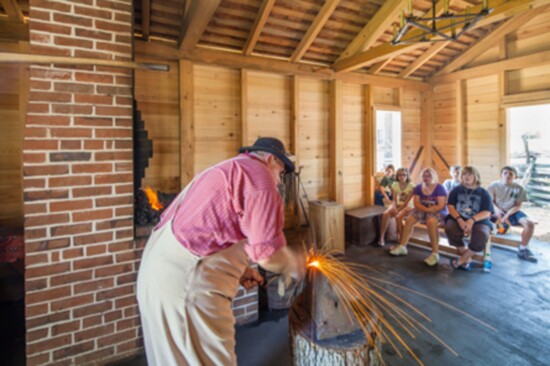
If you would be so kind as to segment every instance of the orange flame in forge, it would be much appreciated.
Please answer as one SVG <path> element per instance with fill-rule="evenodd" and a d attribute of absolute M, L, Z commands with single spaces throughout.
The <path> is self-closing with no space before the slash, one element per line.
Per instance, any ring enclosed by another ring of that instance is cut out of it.
<path fill-rule="evenodd" d="M 159 202 L 157 193 L 154 191 L 149 187 L 146 187 L 143 189 L 148 199 L 149 203 L 152 208 L 153 209 L 157 211 L 163 208 L 163 205 Z"/>

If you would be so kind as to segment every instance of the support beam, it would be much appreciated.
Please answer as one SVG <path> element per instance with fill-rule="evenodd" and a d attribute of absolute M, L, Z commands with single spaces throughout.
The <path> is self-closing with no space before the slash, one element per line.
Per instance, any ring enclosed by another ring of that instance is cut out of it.
<path fill-rule="evenodd" d="M 337 60 L 338 61 L 345 59 L 359 52 L 369 49 L 376 41 L 390 26 L 404 8 L 407 0 L 388 0 L 369 21 L 366 25 L 342 53 Z"/>
<path fill-rule="evenodd" d="M 178 42 L 178 48 L 186 51 L 190 51 L 194 49 L 203 33 L 210 21 L 219 5 L 222 0 L 189 0 L 193 2 L 190 4 L 189 11 L 184 15 L 179 37 Z"/>
<path fill-rule="evenodd" d="M 291 108 L 290 131 L 290 136 L 289 151 L 294 157 L 294 162 L 297 172 L 300 172 L 300 162 L 299 158 L 300 142 L 300 108 L 301 110 L 300 101 L 300 76 L 293 76 L 291 82 Z M 293 184 L 296 184 L 295 191 L 298 196 L 292 203 L 293 223 L 294 228 L 298 229 L 302 224 L 302 215 L 299 201 L 300 199 L 300 187 L 299 183 L 296 179 Z"/>
<path fill-rule="evenodd" d="M 184 188 L 193 178 L 195 174 L 194 168 L 195 152 L 194 105 L 194 88 L 193 63 L 189 61 L 183 60 L 179 62 L 180 82 L 180 134 L 181 148 L 180 161 L 181 166 L 180 170 L 181 182 L 181 188 Z"/>
<path fill-rule="evenodd" d="M 339 79 L 348 83 L 363 84 L 369 83 L 389 87 L 402 87 L 412 90 L 426 90 L 430 88 L 429 83 L 413 80 L 407 80 L 396 78 L 355 72 L 338 74 L 334 73 L 331 69 L 314 65 L 292 63 L 278 59 L 256 56 L 245 56 L 238 52 L 230 52 L 215 50 L 201 46 L 197 47 L 191 52 L 184 52 L 171 47 L 151 42 L 136 40 L 134 44 L 134 51 L 136 55 L 140 55 L 151 59 L 172 60 L 186 59 L 198 63 L 211 64 L 239 69 L 246 68 L 250 70 L 273 72 L 280 74 L 300 75 L 323 80 Z"/>
<path fill-rule="evenodd" d="M 274 5 L 275 0 L 264 0 L 258 13 L 254 24 L 245 45 L 244 50 L 244 55 L 251 55 L 265 24 Z"/>
<path fill-rule="evenodd" d="M 496 44 L 508 34 L 518 29 L 522 25 L 535 16 L 539 12 L 543 12 L 546 7 L 538 8 L 539 9 L 530 10 L 515 16 L 499 26 L 483 38 L 470 47 L 447 65 L 435 74 L 437 75 L 435 76 L 452 72 L 467 64 Z"/>
<path fill-rule="evenodd" d="M 424 46 L 422 43 L 406 44 L 393 46 L 389 42 L 365 51 L 337 61 L 333 65 L 333 69 L 337 72 L 347 72 L 371 65 L 388 57 L 394 57 L 400 54 L 411 51 Z M 474 29 L 502 20 L 506 17 L 513 15 L 515 11 L 523 11 L 531 4 L 537 4 L 537 6 L 541 6 L 546 3 L 546 0 L 537 1 L 533 0 L 493 0 L 490 5 L 495 7 L 492 13 L 482 20 L 477 23 L 472 29 Z M 472 13 L 480 12 L 482 5 L 480 4 L 469 8 Z M 451 25 L 451 20 L 441 21 L 441 27 Z M 420 30 L 411 32 L 411 36 L 418 35 L 423 31 Z M 440 10 L 439 9 L 441 1 L 436 5 L 436 11 Z"/>
<path fill-rule="evenodd" d="M 342 0 L 326 0 L 326 1 L 305 35 L 302 39 L 298 46 L 293 53 L 291 57 L 291 62 L 296 62 L 300 61 L 308 49 L 324 26 L 340 2 Z"/>
<path fill-rule="evenodd" d="M 422 143 L 424 155 L 424 160 L 420 167 L 429 167 L 433 166 L 432 152 L 433 140 L 433 110 L 434 106 L 433 99 L 433 91 L 431 90 L 422 93 L 421 124 L 421 129 Z"/>
<path fill-rule="evenodd" d="M 23 23 L 6 19 L 0 19 L 0 39 L 4 40 L 13 41 L 29 41 L 29 28 L 28 24 Z"/>
<path fill-rule="evenodd" d="M 509 148 L 507 141 L 507 116 L 505 107 L 500 104 L 498 106 L 498 129 L 499 133 L 500 153 L 499 159 L 500 161 L 499 168 L 508 164 Z M 502 71 L 498 73 L 498 87 L 499 99 L 501 102 L 506 94 L 507 88 L 506 71 Z"/>
<path fill-rule="evenodd" d="M 433 84 L 449 82 L 461 79 L 467 79 L 480 77 L 489 75 L 493 75 L 499 72 L 529 67 L 533 67 L 550 63 L 550 51 L 545 51 L 525 56 L 521 56 L 502 61 L 487 64 L 467 69 L 460 70 L 455 72 L 434 77 L 428 81 Z"/>
<path fill-rule="evenodd" d="M 365 150 L 365 154 L 363 171 L 364 177 L 364 195 L 365 193 L 364 201 L 365 205 L 374 205 L 375 184 L 374 180 L 375 168 L 374 158 L 375 152 L 375 138 L 373 110 L 373 93 L 371 85 L 364 85 L 364 112 L 365 110 L 364 120 L 365 126 L 364 141 L 363 145 Z"/>
<path fill-rule="evenodd" d="M 343 179 L 343 175 L 342 128 L 342 105 L 343 89 L 342 82 L 338 80 L 332 80 L 330 83 L 330 96 L 329 119 L 329 137 L 330 142 L 329 153 L 329 198 L 340 204 L 344 203 Z"/>
<path fill-rule="evenodd" d="M 406 78 L 413 74 L 415 71 L 427 62 L 436 54 L 441 50 L 447 46 L 451 42 L 435 42 L 432 46 L 422 53 L 422 55 L 413 62 L 397 76 L 401 78 Z"/>
<path fill-rule="evenodd" d="M 4 9 L 4 10 L 8 16 L 9 19 L 17 22 L 24 23 L 25 19 L 17 0 L 0 0 L 0 3 Z"/>
<path fill-rule="evenodd" d="M 151 0 L 142 0 L 142 33 L 144 40 L 148 40 L 150 34 L 151 14 Z"/>

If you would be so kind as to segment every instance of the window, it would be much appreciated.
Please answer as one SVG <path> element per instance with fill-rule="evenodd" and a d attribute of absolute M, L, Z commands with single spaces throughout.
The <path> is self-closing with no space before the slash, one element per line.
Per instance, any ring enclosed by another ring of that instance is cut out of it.
<path fill-rule="evenodd" d="M 401 111 L 376 110 L 376 171 L 382 171 L 386 165 L 393 164 L 397 170 L 401 165 L 401 150 L 402 140 Z"/>
<path fill-rule="evenodd" d="M 508 149 L 509 153 L 508 160 L 510 164 L 518 166 L 529 163 L 528 154 L 532 157 L 536 157 L 536 162 L 540 164 L 549 164 L 550 162 L 550 131 L 550 104 L 527 106 L 508 108 Z"/>

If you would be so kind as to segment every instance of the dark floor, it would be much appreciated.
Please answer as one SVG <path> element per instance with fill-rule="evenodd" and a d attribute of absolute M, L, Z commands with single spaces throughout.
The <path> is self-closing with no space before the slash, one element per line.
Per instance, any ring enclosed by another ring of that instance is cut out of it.
<path fill-rule="evenodd" d="M 432 319 L 432 324 L 425 324 L 460 355 L 455 357 L 428 334 L 420 334 L 415 340 L 405 339 L 425 365 L 475 365 L 524 366 L 550 365 L 550 243 L 533 243 L 532 248 L 539 257 L 539 264 L 520 261 L 512 250 L 497 248 L 493 249 L 493 271 L 489 274 L 483 273 L 479 264 L 470 272 L 452 270 L 446 257 L 442 257 L 438 268 L 429 268 L 421 261 L 429 254 L 423 250 L 411 248 L 407 257 L 392 258 L 383 249 L 374 247 L 360 248 L 354 247 L 348 250 L 348 256 L 360 262 L 367 263 L 386 274 L 382 277 L 396 283 L 426 294 L 458 307 L 495 328 L 496 333 L 465 317 L 423 297 L 396 289 L 396 293 L 419 308 Z M 286 312 L 263 312 L 259 323 L 237 328 L 237 352 L 240 366 L 253 366 L 290 365 Z M 390 366 L 416 364 L 410 355 L 400 359 L 389 346 L 384 346 L 383 353 L 385 363 Z M 147 365 L 143 357 L 120 365 L 136 366 Z"/>
<path fill-rule="evenodd" d="M 533 243 L 532 248 L 539 258 L 538 264 L 520 261 L 512 250 L 495 248 L 492 252 L 494 264 L 491 274 L 483 273 L 479 264 L 470 272 L 452 270 L 446 257 L 442 257 L 438 268 L 429 268 L 421 261 L 429 254 L 423 250 L 411 248 L 407 257 L 392 258 L 383 249 L 375 247 L 360 248 L 353 247 L 348 250 L 349 257 L 372 266 L 384 273 L 383 278 L 434 297 L 464 310 L 495 328 L 496 333 L 465 317 L 421 296 L 397 289 L 395 293 L 415 305 L 432 319 L 432 324 L 426 324 L 428 328 L 439 336 L 458 353 L 457 358 L 427 334 L 421 334 L 415 339 L 406 339 L 425 365 L 476 365 L 523 366 L 550 365 L 550 243 Z M 238 328 L 236 352 L 241 366 L 289 365 L 288 325 L 285 311 L 263 312 L 259 323 Z M 400 359 L 391 348 L 384 346 L 383 353 L 386 365 L 415 365 L 414 360 L 409 356 Z M 118 364 L 116 366 L 146 366 L 144 356 Z"/>

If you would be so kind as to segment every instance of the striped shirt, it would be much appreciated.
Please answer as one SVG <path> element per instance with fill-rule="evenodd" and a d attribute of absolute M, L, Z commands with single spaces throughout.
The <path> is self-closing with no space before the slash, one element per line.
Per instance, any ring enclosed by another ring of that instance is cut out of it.
<path fill-rule="evenodd" d="M 204 172 L 195 181 L 178 207 L 178 198 L 164 211 L 157 229 L 173 217 L 173 231 L 175 236 L 184 247 L 197 256 L 206 256 L 217 252 L 243 239 L 248 238 L 245 250 L 252 261 L 256 262 L 269 257 L 287 244 L 282 230 L 284 225 L 284 211 L 282 199 L 278 191 L 275 180 L 264 162 L 254 156 L 242 154 L 234 158 L 229 159 Z"/>

